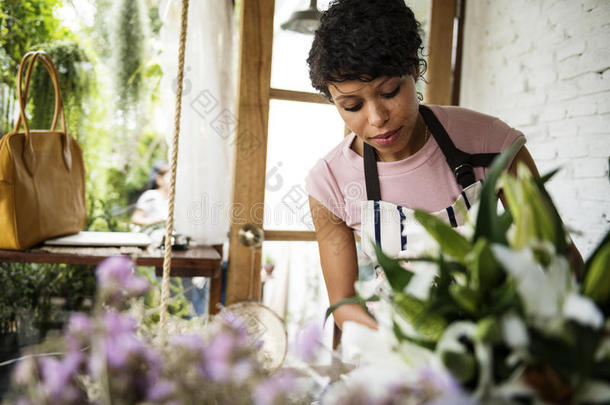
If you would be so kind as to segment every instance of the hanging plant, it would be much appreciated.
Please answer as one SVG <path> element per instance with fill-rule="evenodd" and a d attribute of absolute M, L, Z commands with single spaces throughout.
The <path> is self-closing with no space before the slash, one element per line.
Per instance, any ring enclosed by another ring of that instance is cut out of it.
<path fill-rule="evenodd" d="M 58 73 L 60 88 L 64 102 L 64 107 L 68 132 L 78 138 L 79 129 L 82 116 L 82 105 L 88 91 L 89 78 L 86 72 L 82 67 L 83 62 L 89 61 L 77 43 L 72 41 L 60 41 L 37 46 L 36 48 L 47 52 L 53 61 Z M 29 96 L 32 103 L 32 113 L 30 121 L 31 128 L 48 128 L 51 124 L 53 116 L 55 103 L 53 86 L 49 76 L 42 66 L 37 64 L 32 80 Z"/>
<path fill-rule="evenodd" d="M 137 104 L 141 90 L 142 80 L 140 68 L 143 62 L 143 51 L 144 31 L 141 16 L 141 9 L 139 0 L 120 0 L 117 10 L 116 27 L 114 39 L 116 77 L 115 77 L 118 99 L 118 108 L 124 115 L 124 121 Z"/>

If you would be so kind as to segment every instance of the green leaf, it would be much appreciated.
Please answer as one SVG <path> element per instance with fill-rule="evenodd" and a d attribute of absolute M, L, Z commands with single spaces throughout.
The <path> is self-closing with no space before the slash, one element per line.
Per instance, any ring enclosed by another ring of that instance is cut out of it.
<path fill-rule="evenodd" d="M 599 251 L 603 249 L 607 244 L 610 244 L 610 229 L 601 241 L 596 247 L 584 264 L 582 270 L 579 275 L 579 280 L 581 281 L 585 280 L 587 276 L 592 263 L 594 258 L 599 254 Z"/>
<path fill-rule="evenodd" d="M 439 243 L 443 252 L 460 261 L 463 262 L 466 254 L 471 250 L 472 246 L 468 240 L 439 218 L 426 212 L 419 210 L 415 210 L 415 217 L 432 237 Z"/>
<path fill-rule="evenodd" d="M 470 285 L 472 289 L 485 291 L 496 286 L 503 273 L 492 252 L 489 243 L 484 238 L 480 238 L 476 242 L 474 247 L 467 257 L 467 262 L 468 266 L 471 270 L 471 274 Z"/>
<path fill-rule="evenodd" d="M 504 312 L 509 308 L 514 307 L 519 304 L 519 298 L 516 289 L 511 280 L 506 280 L 501 286 L 497 287 L 490 293 L 492 305 L 484 312 L 487 314 L 500 314 Z"/>
<path fill-rule="evenodd" d="M 510 157 L 514 156 L 520 146 L 517 144 L 512 145 L 499 156 L 494 161 L 490 168 L 482 188 L 479 208 L 474 236 L 473 240 L 475 241 L 481 237 L 484 237 L 491 242 L 508 245 L 502 224 L 497 213 L 497 205 L 496 184 L 501 174 L 504 170 Z"/>
<path fill-rule="evenodd" d="M 424 302 L 414 297 L 404 293 L 399 292 L 394 295 L 395 310 L 397 314 L 410 322 L 419 333 L 425 338 L 436 342 L 442 335 L 448 322 L 444 318 L 436 314 L 429 313 Z"/>
<path fill-rule="evenodd" d="M 495 317 L 491 316 L 482 319 L 477 323 L 477 327 L 476 338 L 482 342 L 491 343 L 498 343 L 502 341 L 502 331 L 499 323 Z"/>
<path fill-rule="evenodd" d="M 374 244 L 378 262 L 383 269 L 389 283 L 394 291 L 403 291 L 408 284 L 414 274 L 401 266 L 400 263 L 405 260 L 391 258 L 383 253 L 380 247 L 376 244 Z"/>
<path fill-rule="evenodd" d="M 420 339 L 405 334 L 397 323 L 394 320 L 392 328 L 394 333 L 396 337 L 399 342 L 406 341 L 417 344 L 419 346 L 426 348 L 430 350 L 435 350 L 435 343 L 428 340 Z"/>
<path fill-rule="evenodd" d="M 569 255 L 569 247 L 562 220 L 552 199 L 545 187 L 544 183 L 554 175 L 558 171 L 555 170 L 545 176 L 541 179 L 535 179 L 535 182 L 541 194 L 545 200 L 545 208 L 550 216 L 554 230 L 555 236 L 555 247 L 558 254 L 565 256 Z"/>
<path fill-rule="evenodd" d="M 456 284 L 452 284 L 449 289 L 450 294 L 457 304 L 463 309 L 472 315 L 476 315 L 478 311 L 479 301 L 477 292 L 467 287 Z"/>
<path fill-rule="evenodd" d="M 452 351 L 445 351 L 441 353 L 441 359 L 449 371 L 463 384 L 470 382 L 476 375 L 477 369 L 477 362 L 473 355 L 469 353 L 460 353 Z"/>
<path fill-rule="evenodd" d="M 587 275 L 584 281 L 584 294 L 594 300 L 601 309 L 610 304 L 610 241 L 606 241 L 595 253 L 591 260 L 588 268 Z"/>
<path fill-rule="evenodd" d="M 560 168 L 557 168 L 544 175 L 543 175 L 538 179 L 536 180 L 540 182 L 540 184 L 545 184 L 553 177 L 558 173 L 559 169 Z"/>
<path fill-rule="evenodd" d="M 358 296 L 350 297 L 339 301 L 332 305 L 328 308 L 325 314 L 324 323 L 332 313 L 338 308 L 344 305 L 353 304 L 357 304 L 361 306 L 372 318 L 374 318 L 367 309 L 366 304 L 367 301 L 362 298 Z M 378 301 L 380 297 L 373 297 L 368 300 L 370 302 Z"/>

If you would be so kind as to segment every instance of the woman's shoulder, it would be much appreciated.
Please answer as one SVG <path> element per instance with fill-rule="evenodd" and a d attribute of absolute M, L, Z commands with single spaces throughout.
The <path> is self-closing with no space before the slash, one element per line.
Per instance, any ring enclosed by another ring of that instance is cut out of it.
<path fill-rule="evenodd" d="M 349 149 L 355 135 L 352 133 L 348 135 L 314 164 L 310 169 L 307 177 L 309 178 L 313 175 L 318 175 L 324 173 L 330 173 L 337 170 L 342 171 L 350 168 L 351 167 L 346 160 L 346 150 Z"/>
<path fill-rule="evenodd" d="M 459 106 L 435 105 L 426 105 L 432 110 L 443 125 L 454 126 L 466 125 L 467 126 L 488 127 L 500 124 L 508 125 L 497 117 Z"/>
<path fill-rule="evenodd" d="M 497 117 L 462 107 L 454 106 L 428 105 L 428 107 L 432 110 L 457 146 L 470 153 L 485 152 L 497 152 L 503 150 L 511 144 L 515 142 L 525 143 L 525 137 L 521 132 L 513 128 L 501 119 Z"/>

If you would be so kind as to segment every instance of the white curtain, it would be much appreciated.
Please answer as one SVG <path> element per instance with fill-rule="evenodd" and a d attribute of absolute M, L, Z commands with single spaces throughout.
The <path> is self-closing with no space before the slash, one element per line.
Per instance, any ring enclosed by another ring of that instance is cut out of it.
<path fill-rule="evenodd" d="M 233 143 L 235 124 L 234 104 L 235 97 L 234 82 L 233 27 L 232 0 L 191 0 L 189 9 L 182 106 L 181 132 L 178 150 L 178 161 L 175 206 L 175 232 L 190 236 L 194 241 L 204 244 L 219 244 L 226 241 L 229 228 L 230 196 L 232 181 Z M 174 115 L 181 5 L 181 0 L 163 0 L 159 9 L 163 25 L 161 32 L 161 63 L 163 74 L 161 85 L 162 107 L 160 113 L 165 127 L 168 144 L 171 148 L 174 129 Z"/>

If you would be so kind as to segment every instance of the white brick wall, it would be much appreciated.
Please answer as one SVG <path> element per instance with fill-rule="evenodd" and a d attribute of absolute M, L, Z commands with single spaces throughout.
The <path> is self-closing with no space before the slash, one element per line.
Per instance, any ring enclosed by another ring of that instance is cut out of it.
<path fill-rule="evenodd" d="M 527 145 L 542 174 L 561 166 L 561 170 L 551 182 L 548 188 L 566 224 L 575 231 L 571 234 L 585 259 L 610 227 L 610 190 L 609 169 L 610 147 L 610 0 L 467 0 L 462 81 L 461 105 L 499 117 L 523 132 L 527 138 Z"/>

